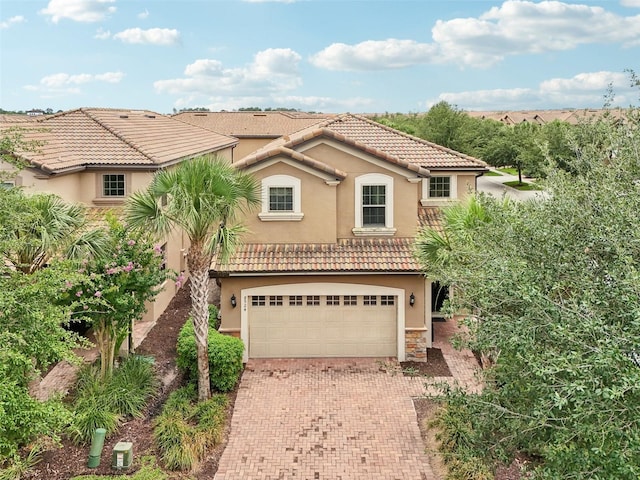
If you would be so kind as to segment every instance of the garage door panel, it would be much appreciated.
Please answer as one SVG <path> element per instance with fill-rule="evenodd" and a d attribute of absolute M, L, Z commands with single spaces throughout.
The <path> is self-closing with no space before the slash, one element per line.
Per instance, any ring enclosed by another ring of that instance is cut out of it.
<path fill-rule="evenodd" d="M 395 356 L 397 352 L 397 317 L 395 305 L 363 305 L 362 297 L 358 297 L 358 305 L 326 305 L 323 297 L 320 305 L 288 305 L 288 297 L 283 295 L 283 305 L 264 305 L 255 307 L 250 305 L 248 313 L 249 323 L 249 356 L 253 358 L 322 357 L 336 357 Z"/>

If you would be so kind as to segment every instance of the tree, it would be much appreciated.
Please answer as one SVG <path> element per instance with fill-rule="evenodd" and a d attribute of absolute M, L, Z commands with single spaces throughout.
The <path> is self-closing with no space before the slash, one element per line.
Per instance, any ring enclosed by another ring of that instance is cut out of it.
<path fill-rule="evenodd" d="M 74 308 L 72 319 L 87 321 L 94 329 L 101 363 L 100 376 L 104 380 L 111 376 L 117 354 L 123 342 L 130 334 L 133 323 L 141 318 L 146 309 L 146 303 L 153 300 L 159 291 L 159 286 L 167 277 L 167 271 L 161 267 L 164 261 L 161 248 L 155 248 L 143 233 L 128 229 L 111 217 L 109 222 L 107 255 L 90 257 L 82 262 L 75 278 L 66 280 L 58 301 L 70 305 Z"/>
<path fill-rule="evenodd" d="M 464 130 L 469 118 L 467 114 L 450 105 L 446 102 L 442 101 L 432 106 L 426 114 L 419 119 L 416 135 L 437 144 L 463 153 L 465 149 L 462 143 Z"/>
<path fill-rule="evenodd" d="M 509 461 L 520 451 L 538 459 L 534 478 L 603 478 L 637 479 L 640 474 L 640 391 L 637 387 L 640 381 L 640 229 L 636 223 L 640 204 L 640 138 L 637 111 L 632 111 L 623 123 L 604 119 L 580 126 L 570 172 L 552 171 L 547 182 L 548 198 L 522 202 L 505 202 L 485 196 L 477 197 L 488 221 L 466 225 L 447 261 L 424 266 L 433 276 L 456 287 L 456 294 L 451 300 L 454 311 L 470 312 L 464 323 L 469 327 L 468 345 L 475 350 L 499 352 L 494 365 L 484 371 L 485 387 L 480 394 L 451 394 L 449 401 L 465 415 L 460 419 L 472 426 L 467 447 L 492 461 Z M 422 250 L 424 263 L 431 255 L 428 250 Z M 427 245 L 430 238 L 423 233 L 421 237 Z"/>
<path fill-rule="evenodd" d="M 149 230 L 160 236 L 165 236 L 176 228 L 183 230 L 190 240 L 187 262 L 191 281 L 192 314 L 198 353 L 198 381 L 199 401 L 210 398 L 210 387 L 208 361 L 208 338 L 209 316 L 208 302 L 209 282 L 209 270 L 214 255 L 219 255 L 224 259 L 228 258 L 239 240 L 239 236 L 243 231 L 242 227 L 234 223 L 237 215 L 258 204 L 260 198 L 258 186 L 254 178 L 236 169 L 220 156 L 203 156 L 181 162 L 175 169 L 158 171 L 147 189 L 133 194 L 127 204 L 127 218 L 130 225 Z"/>
<path fill-rule="evenodd" d="M 26 195 L 20 188 L 0 189 L 0 217 L 3 221 L 3 227 L 0 239 L 0 250 L 5 266 L 9 265 L 24 273 L 31 273 L 44 267 L 55 257 L 78 259 L 104 255 L 106 251 L 106 239 L 102 230 L 88 227 L 84 206 L 65 202 L 59 197 L 52 194 L 42 194 Z"/>

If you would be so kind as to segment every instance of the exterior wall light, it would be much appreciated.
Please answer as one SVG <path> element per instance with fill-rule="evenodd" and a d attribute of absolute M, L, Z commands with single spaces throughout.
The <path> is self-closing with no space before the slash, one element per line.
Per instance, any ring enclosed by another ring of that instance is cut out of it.
<path fill-rule="evenodd" d="M 234 308 L 237 306 L 237 302 L 235 294 L 232 294 L 232 295 L 230 299 L 231 306 Z"/>
<path fill-rule="evenodd" d="M 415 303 L 415 296 L 413 292 L 410 295 L 409 299 L 409 303 L 411 307 L 413 307 Z"/>

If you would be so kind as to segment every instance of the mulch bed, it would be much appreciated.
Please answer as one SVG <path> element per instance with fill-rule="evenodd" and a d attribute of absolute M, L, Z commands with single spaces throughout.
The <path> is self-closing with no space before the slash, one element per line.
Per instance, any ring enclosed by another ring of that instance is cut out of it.
<path fill-rule="evenodd" d="M 451 372 L 443 356 L 441 349 L 435 348 L 427 348 L 427 362 L 404 361 L 406 362 L 399 362 L 404 376 L 426 376 L 431 377 L 452 376 Z"/>

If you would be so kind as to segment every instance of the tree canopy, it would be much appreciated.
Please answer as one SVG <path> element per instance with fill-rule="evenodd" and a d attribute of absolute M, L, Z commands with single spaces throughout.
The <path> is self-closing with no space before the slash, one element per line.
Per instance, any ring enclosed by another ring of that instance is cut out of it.
<path fill-rule="evenodd" d="M 484 371 L 485 387 L 481 394 L 451 394 L 450 401 L 473 427 L 468 442 L 480 456 L 489 456 L 491 461 L 509 461 L 520 451 L 536 461 L 536 478 L 562 478 L 637 479 L 640 475 L 640 363 L 640 233 L 638 218 L 640 207 L 640 124 L 637 110 L 632 110 L 623 123 L 606 118 L 580 126 L 572 142 L 573 158 L 568 165 L 571 173 L 555 169 L 547 181 L 548 198 L 515 203 L 480 195 L 474 202 L 475 213 L 466 216 L 477 221 L 460 222 L 466 215 L 445 215 L 444 232 L 452 238 L 454 248 L 435 244 L 433 232 L 422 232 L 417 251 L 428 276 L 454 286 L 450 312 L 468 312 L 463 322 L 470 328 L 466 343 L 476 351 L 488 353 L 494 362 Z"/>

